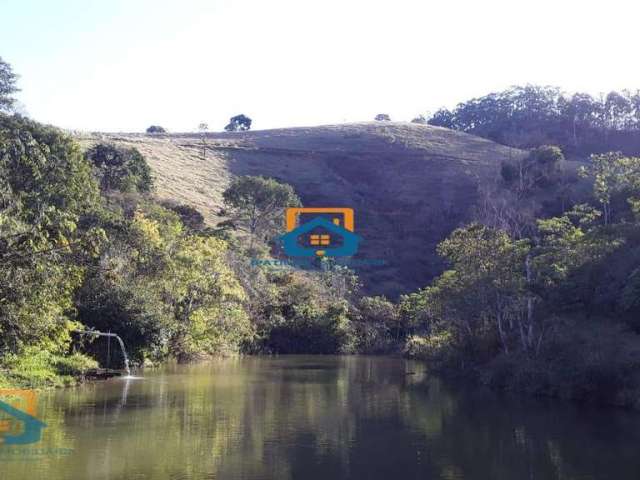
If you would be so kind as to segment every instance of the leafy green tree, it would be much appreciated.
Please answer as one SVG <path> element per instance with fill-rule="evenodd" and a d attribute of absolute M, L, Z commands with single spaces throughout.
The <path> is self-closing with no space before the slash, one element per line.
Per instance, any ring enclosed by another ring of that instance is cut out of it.
<path fill-rule="evenodd" d="M 0 112 L 12 112 L 16 100 L 11 96 L 15 93 L 19 91 L 19 90 L 16 86 L 17 75 L 12 70 L 11 66 L 0 57 Z"/>
<path fill-rule="evenodd" d="M 167 270 L 167 278 L 162 283 L 163 295 L 170 305 L 176 322 L 170 342 L 170 349 L 179 358 L 188 358 L 203 353 L 209 354 L 239 351 L 243 343 L 252 339 L 252 327 L 243 308 L 244 292 L 225 260 L 226 246 L 225 242 L 217 238 L 189 236 L 181 241 L 172 255 Z"/>
<path fill-rule="evenodd" d="M 359 300 L 358 307 L 362 322 L 369 328 L 362 328 L 364 334 L 360 335 L 360 349 L 365 352 L 378 353 L 390 350 L 392 340 L 397 346 L 401 339 L 406 335 L 407 331 L 402 321 L 403 319 L 399 314 L 398 307 L 390 301 L 384 297 L 378 296 L 373 297 L 364 297 Z"/>
<path fill-rule="evenodd" d="M 581 168 L 581 174 L 586 177 L 591 177 L 594 182 L 594 195 L 602 207 L 605 225 L 609 224 L 614 217 L 613 201 L 617 195 L 623 195 L 627 207 L 634 204 L 635 200 L 640 193 L 640 157 L 628 157 L 618 152 L 611 152 L 605 154 L 593 155 L 589 166 Z"/>
<path fill-rule="evenodd" d="M 438 126 L 451 129 L 459 129 L 464 130 L 464 127 L 460 128 L 455 124 L 456 118 L 455 113 L 445 108 L 443 108 L 438 110 L 428 119 L 427 123 L 430 125 Z"/>
<path fill-rule="evenodd" d="M 283 353 L 315 353 L 322 354 L 355 353 L 358 343 L 357 332 L 350 317 L 350 306 L 348 300 L 339 298 L 329 293 L 321 280 L 315 275 L 309 275 L 294 271 L 278 274 L 274 279 L 276 290 L 265 309 L 265 320 L 260 326 L 259 334 L 263 350 L 268 352 Z"/>
<path fill-rule="evenodd" d="M 151 134 L 157 134 L 166 133 L 167 131 L 166 129 L 161 126 L 156 125 L 152 125 L 146 129 L 146 133 Z"/>
<path fill-rule="evenodd" d="M 318 275 L 319 279 L 325 286 L 328 296 L 338 301 L 341 300 L 353 301 L 357 298 L 359 291 L 362 286 L 356 273 L 351 269 L 346 266 L 337 264 L 331 258 L 323 258 L 321 261 L 321 269 Z"/>
<path fill-rule="evenodd" d="M 632 115 L 633 111 L 633 104 L 628 95 L 615 92 L 611 92 L 605 97 L 604 108 L 605 119 L 608 127 L 612 130 L 623 130 L 632 126 L 633 119 Z"/>
<path fill-rule="evenodd" d="M 276 232 L 282 229 L 284 221 L 284 212 L 287 207 L 294 207 L 302 205 L 293 188 L 289 185 L 281 183 L 273 179 L 259 176 L 243 176 L 235 179 L 222 195 L 229 214 L 234 224 L 248 232 L 251 237 L 251 248 L 255 237 L 265 240 Z"/>
<path fill-rule="evenodd" d="M 602 105 L 595 99 L 588 94 L 580 93 L 576 93 L 569 99 L 561 99 L 559 106 L 564 115 L 570 123 L 571 136 L 575 150 L 579 147 L 580 143 L 586 140 L 580 137 L 578 132 L 587 132 L 592 125 L 594 118 L 602 118 Z"/>
<path fill-rule="evenodd" d="M 527 316 L 528 285 L 526 275 L 526 261 L 530 248 L 527 241 L 513 241 L 503 232 L 478 225 L 473 225 L 455 231 L 438 246 L 438 252 L 450 262 L 452 269 L 445 272 L 425 291 L 432 321 L 450 329 L 462 345 L 470 345 L 474 337 L 485 338 L 490 347 L 491 336 L 495 334 L 499 340 L 502 351 L 507 354 L 513 349 L 513 343 L 519 340 L 523 349 L 531 350 L 541 332 L 536 330 L 534 319 Z"/>
<path fill-rule="evenodd" d="M 101 242 L 105 240 L 104 231 L 98 227 L 87 227 L 82 221 L 98 208 L 98 189 L 91 175 L 91 167 L 83 157 L 77 144 L 69 137 L 57 130 L 20 117 L 0 114 L 0 277 L 4 279 L 0 284 L 0 352 L 19 354 L 28 346 L 37 346 L 50 352 L 61 353 L 70 342 L 70 333 L 77 325 L 73 311 L 73 297 L 75 290 L 82 282 L 86 263 L 98 253 Z"/>
<path fill-rule="evenodd" d="M 509 185 L 513 185 L 520 196 L 532 191 L 536 187 L 547 186 L 556 182 L 560 176 L 563 166 L 565 158 L 559 147 L 544 145 L 533 149 L 525 156 L 519 158 L 511 162 L 503 163 L 501 170 L 501 174 L 504 181 Z"/>
<path fill-rule="evenodd" d="M 123 218 L 124 223 L 114 230 L 114 237 L 102 253 L 100 260 L 82 289 L 78 300 L 81 319 L 89 327 L 116 331 L 132 349 L 136 359 L 161 359 L 168 355 L 184 360 L 214 353 L 238 352 L 245 342 L 250 342 L 253 330 L 244 308 L 245 294 L 227 262 L 227 244 L 223 240 L 205 235 L 192 235 L 183 225 L 178 214 L 147 201 L 136 204 L 132 219 Z"/>
<path fill-rule="evenodd" d="M 230 122 L 223 128 L 229 132 L 246 131 L 251 129 L 252 119 L 243 114 L 240 114 L 235 116 L 231 117 Z"/>
<path fill-rule="evenodd" d="M 204 221 L 204 217 L 197 209 L 192 206 L 171 201 L 162 201 L 162 206 L 176 213 L 180 218 L 185 227 L 189 228 L 190 230 L 197 231 L 204 229 L 205 225 Z"/>
<path fill-rule="evenodd" d="M 426 301 L 427 301 L 425 289 L 400 296 L 397 307 L 400 320 L 407 330 L 408 334 L 418 331 L 425 332 L 429 332 L 431 328 L 429 321 L 425 314 L 427 307 Z"/>
<path fill-rule="evenodd" d="M 153 185 L 150 167 L 140 152 L 134 148 L 125 148 L 110 144 L 101 143 L 92 147 L 84 154 L 94 168 L 94 174 L 98 180 L 101 191 L 106 192 L 112 191 L 129 192 L 151 192 Z"/>
<path fill-rule="evenodd" d="M 559 217 L 538 220 L 540 241 L 534 261 L 535 281 L 538 291 L 551 311 L 562 312 L 581 309 L 586 312 L 587 317 L 592 314 L 603 275 L 606 270 L 606 260 L 613 252 L 621 247 L 624 241 L 616 231 L 596 228 L 601 212 L 587 205 L 577 205 L 570 211 Z"/>

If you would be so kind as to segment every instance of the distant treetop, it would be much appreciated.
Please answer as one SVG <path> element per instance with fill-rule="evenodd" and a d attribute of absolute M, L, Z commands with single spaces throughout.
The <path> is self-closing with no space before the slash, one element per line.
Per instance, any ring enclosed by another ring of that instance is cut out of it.
<path fill-rule="evenodd" d="M 560 145 L 565 152 L 581 155 L 617 150 L 632 154 L 640 154 L 640 90 L 617 92 L 613 91 L 600 97 L 594 97 L 586 93 L 566 94 L 556 87 L 528 85 L 515 87 L 463 102 L 451 110 L 444 108 L 439 110 L 429 119 L 428 123 L 474 134 L 504 144 L 520 148 L 531 148 L 546 144 Z"/>
<path fill-rule="evenodd" d="M 19 90 L 16 86 L 17 75 L 13 73 L 11 65 L 7 63 L 0 57 L 0 112 L 9 112 L 13 111 L 15 100 L 11 95 Z"/>
<path fill-rule="evenodd" d="M 411 123 L 426 125 L 427 124 L 427 120 L 425 116 L 421 114 L 411 120 Z"/>
<path fill-rule="evenodd" d="M 391 119 L 389 115 L 384 113 L 380 113 L 375 116 L 375 120 L 378 121 L 391 121 Z"/>
<path fill-rule="evenodd" d="M 252 119 L 243 114 L 239 114 L 231 118 L 229 123 L 224 127 L 226 131 L 231 132 L 242 131 L 246 131 L 250 129 L 252 123 Z"/>
<path fill-rule="evenodd" d="M 156 125 L 152 125 L 146 129 L 146 133 L 150 134 L 165 133 L 167 132 L 167 130 L 161 126 Z"/>

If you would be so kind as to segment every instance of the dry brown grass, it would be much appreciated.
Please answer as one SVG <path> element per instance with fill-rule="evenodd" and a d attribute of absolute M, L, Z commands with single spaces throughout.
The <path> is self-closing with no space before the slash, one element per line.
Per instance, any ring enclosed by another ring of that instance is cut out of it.
<path fill-rule="evenodd" d="M 273 177 L 293 185 L 306 206 L 344 206 L 354 208 L 356 213 L 356 231 L 364 237 L 360 255 L 365 258 L 383 258 L 389 263 L 386 267 L 361 270 L 370 292 L 394 294 L 423 286 L 443 267 L 435 254 L 436 244 L 454 228 L 467 221 L 478 198 L 478 187 L 496 180 L 502 160 L 520 156 L 522 152 L 473 136 L 437 127 L 395 122 L 368 122 L 364 123 L 232 133 L 207 133 L 206 159 L 202 159 L 202 142 L 199 135 L 192 133 L 151 136 L 143 134 L 93 134 L 78 137 L 84 145 L 106 140 L 139 149 L 146 157 L 154 172 L 157 197 L 186 203 L 200 210 L 211 225 L 221 220 L 218 213 L 222 203 L 222 193 L 234 175 L 263 175 Z"/>

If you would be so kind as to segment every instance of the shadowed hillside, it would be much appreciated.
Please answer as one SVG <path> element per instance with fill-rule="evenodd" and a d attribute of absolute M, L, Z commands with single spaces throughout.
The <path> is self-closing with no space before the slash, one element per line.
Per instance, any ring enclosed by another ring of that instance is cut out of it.
<path fill-rule="evenodd" d="M 292 184 L 306 206 L 342 206 L 354 208 L 356 217 L 355 230 L 364 238 L 358 257 L 387 260 L 387 266 L 359 270 L 369 292 L 394 295 L 423 286 L 442 269 L 442 264 L 435 251 L 436 245 L 453 229 L 470 219 L 478 197 L 478 187 L 496 181 L 501 161 L 519 156 L 522 152 L 478 137 L 438 127 L 394 122 L 372 122 L 330 126 L 282 129 L 236 133 L 209 133 L 206 137 L 206 160 L 202 158 L 202 140 L 198 134 L 174 134 L 159 136 L 139 134 L 96 134 L 80 138 L 85 145 L 104 140 L 135 147 L 145 155 L 154 171 L 158 197 L 192 205 L 202 212 L 209 223 L 214 224 L 223 218 L 218 216 L 222 201 L 222 193 L 234 175 L 265 175 Z"/>

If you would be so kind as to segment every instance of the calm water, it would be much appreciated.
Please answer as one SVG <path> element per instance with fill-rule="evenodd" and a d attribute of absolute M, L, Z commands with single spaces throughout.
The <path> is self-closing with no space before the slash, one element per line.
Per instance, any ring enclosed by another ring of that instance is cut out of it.
<path fill-rule="evenodd" d="M 1 480 L 168 479 L 370 479 L 465 479 L 508 480 L 590 479 L 623 480 L 640 478 L 640 414 L 622 411 L 589 409 L 562 402 L 502 396 L 480 390 L 449 388 L 427 375 L 422 364 L 397 359 L 361 357 L 288 356 L 273 358 L 226 359 L 203 365 L 171 366 L 159 371 L 145 373 L 144 379 L 127 381 L 119 379 L 39 395 L 39 417 L 48 424 L 41 442 L 9 454 L 7 446 L 0 447 L 0 476 Z"/>

